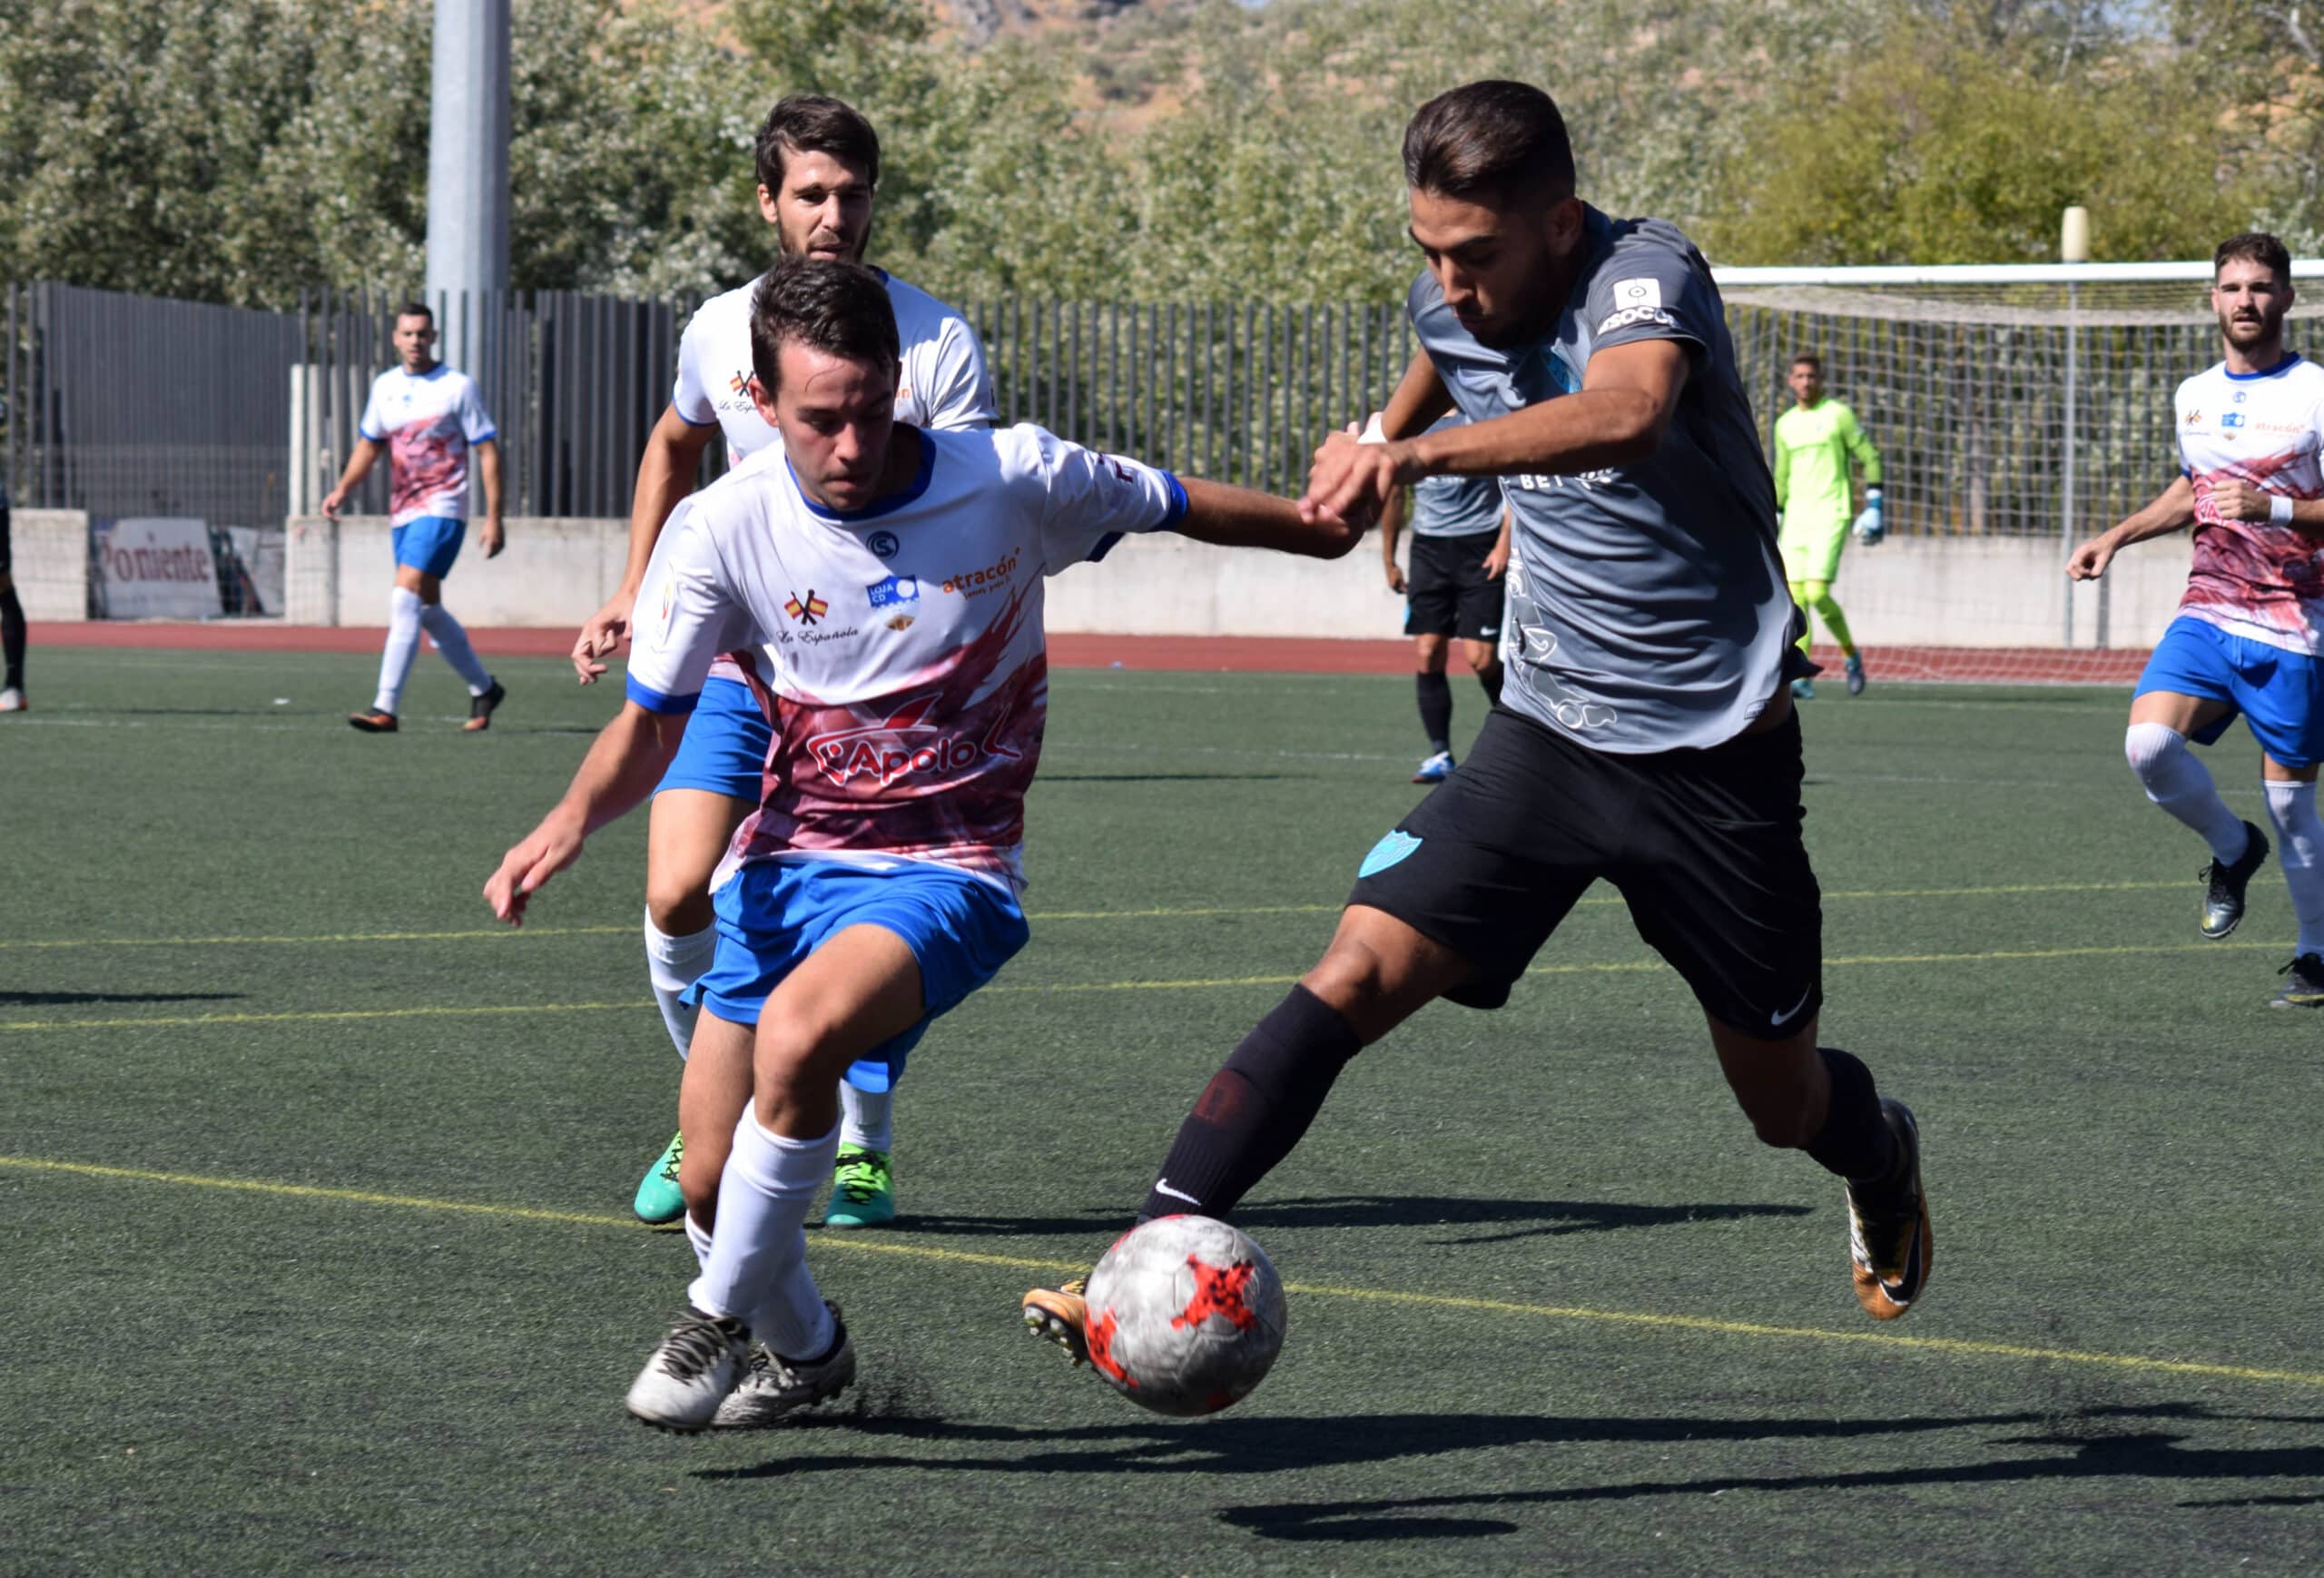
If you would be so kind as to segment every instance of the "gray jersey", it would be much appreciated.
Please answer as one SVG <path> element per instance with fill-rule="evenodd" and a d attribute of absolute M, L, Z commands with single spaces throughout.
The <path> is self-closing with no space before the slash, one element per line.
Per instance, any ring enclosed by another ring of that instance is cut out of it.
<path fill-rule="evenodd" d="M 1501 479 L 1514 524 L 1504 641 L 1506 704 L 1595 749 L 1624 754 L 1712 746 L 1736 736 L 1758 715 L 1783 679 L 1798 629 L 1778 557 L 1773 488 L 1708 264 L 1674 225 L 1654 219 L 1616 221 L 1585 208 L 1585 264 L 1571 298 L 1544 338 L 1504 351 L 1482 347 L 1462 328 L 1426 272 L 1411 290 L 1407 308 L 1418 336 L 1461 412 L 1481 423 L 1578 390 L 1594 351 L 1649 338 L 1679 340 L 1689 352 L 1690 372 L 1658 450 L 1637 463 L 1577 475 L 1509 476 Z"/>
<path fill-rule="evenodd" d="M 1413 485 L 1410 531 L 1413 537 L 1444 538 L 1498 533 L 1503 505 L 1500 482 L 1497 478 L 1446 475 L 1423 478 Z M 1427 430 L 1433 432 L 1464 424 L 1467 419 L 1456 411 L 1440 419 Z"/>

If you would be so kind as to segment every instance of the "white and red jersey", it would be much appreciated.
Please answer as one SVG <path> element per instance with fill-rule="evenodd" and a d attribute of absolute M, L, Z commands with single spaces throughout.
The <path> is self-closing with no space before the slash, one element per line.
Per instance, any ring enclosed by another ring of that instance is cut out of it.
<path fill-rule="evenodd" d="M 866 510 L 844 516 L 812 503 L 800 489 L 781 445 L 763 450 L 677 508 L 658 542 L 635 604 L 625 694 L 656 713 L 690 710 L 715 658 L 734 653 L 773 732 L 760 808 L 740 827 L 719 877 L 748 860 L 816 858 L 938 861 L 1020 889 L 1023 795 L 1037 765 L 1047 705 L 1042 577 L 1105 553 L 1119 535 L 1173 525 L 1187 507 L 1176 478 L 1134 460 L 1088 450 L 1027 425 L 951 433 L 897 429 L 895 442 L 920 444 L 921 465 L 913 485 Z"/>
<path fill-rule="evenodd" d="M 414 375 L 399 366 L 381 374 L 374 382 L 359 426 L 361 437 L 389 447 L 391 464 L 391 525 L 399 526 L 420 518 L 468 518 L 469 447 L 495 438 L 496 430 L 471 379 L 439 363 L 425 374 Z"/>
<path fill-rule="evenodd" d="M 943 302 L 881 271 L 877 271 L 884 282 L 897 322 L 901 364 L 895 409 L 897 422 L 948 430 L 991 424 L 997 418 L 994 391 L 980 341 L 963 317 Z M 774 443 L 777 432 L 756 411 L 748 390 L 753 374 L 750 306 L 760 280 L 703 302 L 682 333 L 672 403 L 681 419 L 697 427 L 719 425 L 727 445 L 732 465 Z"/>
<path fill-rule="evenodd" d="M 2324 650 L 2324 569 L 2318 562 L 2319 541 L 2285 524 L 2221 520 L 2211 497 L 2214 483 L 2231 478 L 2293 500 L 2324 498 L 2324 369 L 2292 353 L 2267 373 L 2237 374 L 2221 362 L 2181 382 L 2176 395 L 2177 427 L 2184 470 L 2196 494 L 2192 564 L 2180 611 L 2245 637 L 2311 656 Z"/>

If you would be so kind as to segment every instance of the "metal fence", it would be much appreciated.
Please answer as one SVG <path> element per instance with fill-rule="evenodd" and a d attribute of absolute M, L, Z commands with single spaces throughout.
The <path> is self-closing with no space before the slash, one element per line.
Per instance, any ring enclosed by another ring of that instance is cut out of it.
<path fill-rule="evenodd" d="M 130 514 L 195 515 L 219 525 L 271 525 L 315 508 L 345 463 L 371 378 L 393 362 L 391 329 L 401 298 L 319 292 L 284 313 L 225 308 L 43 284 L 6 289 L 5 462 L 20 504 Z M 1824 351 L 1829 385 L 1854 404 L 1885 455 L 1896 530 L 1966 535 L 2053 533 L 2120 517 L 2168 478 L 2171 385 L 2216 356 L 2215 331 L 2200 321 L 2134 325 L 1914 311 L 1901 314 L 1738 291 L 1728 318 L 1763 429 L 1786 404 L 1785 361 L 1800 348 Z M 1032 420 L 1070 438 L 1196 474 L 1285 493 L 1298 489 L 1318 436 L 1381 403 L 1410 360 L 1413 340 L 1400 307 L 1393 304 L 1073 303 L 1018 298 L 963 304 L 992 365 L 1003 420 Z M 497 292 L 436 301 L 448 339 L 481 345 L 480 391 L 498 427 L 507 511 L 513 515 L 623 517 L 644 443 L 667 402 L 678 337 L 694 301 L 632 301 L 553 292 Z M 2084 479 L 2072 522 L 2062 514 L 2061 469 L 2073 457 Z M 385 508 L 385 467 L 376 468 L 353 506 L 368 513 Z M 2079 391 L 2069 426 L 2066 388 Z"/>

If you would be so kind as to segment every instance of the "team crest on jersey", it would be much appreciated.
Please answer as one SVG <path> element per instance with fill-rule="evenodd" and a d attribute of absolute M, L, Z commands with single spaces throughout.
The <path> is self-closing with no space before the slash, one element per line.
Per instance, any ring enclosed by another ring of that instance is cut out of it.
<path fill-rule="evenodd" d="M 803 601 L 794 591 L 783 606 L 785 615 L 805 626 L 812 627 L 828 614 L 828 603 L 816 596 L 814 589 L 810 587 Z"/>
<path fill-rule="evenodd" d="M 898 614 L 885 621 L 886 627 L 893 631 L 901 632 L 909 629 L 915 622 L 914 616 L 908 614 Z"/>
<path fill-rule="evenodd" d="M 873 532 L 865 539 L 866 545 L 874 555 L 883 559 L 891 558 L 900 550 L 901 542 L 891 531 L 881 529 Z"/>

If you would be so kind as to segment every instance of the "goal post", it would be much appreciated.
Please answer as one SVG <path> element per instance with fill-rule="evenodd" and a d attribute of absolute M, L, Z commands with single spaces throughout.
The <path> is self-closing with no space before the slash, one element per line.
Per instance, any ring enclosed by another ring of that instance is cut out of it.
<path fill-rule="evenodd" d="M 2179 466 L 2171 400 L 2178 382 L 2221 359 L 2220 334 L 2206 295 L 2213 267 L 2195 262 L 1836 268 L 1715 268 L 1747 390 L 1768 444 L 1775 418 L 1793 403 L 1785 380 L 1794 356 L 1820 356 L 1827 394 L 1851 406 L 1883 459 L 1886 542 L 1846 549 L 1833 589 L 1875 677 L 2125 684 L 2175 612 L 2191 550 L 2186 535 L 2133 546 L 2096 584 L 2069 584 L 2063 566 L 2073 545 L 2143 506 L 2168 484 Z M 2299 350 L 2303 321 L 2324 316 L 2324 283 L 2294 307 L 2289 342 Z M 2298 260 L 2294 280 L 2324 281 L 2324 260 Z M 1838 655 L 1817 626 L 1817 656 L 1837 671 Z"/>

